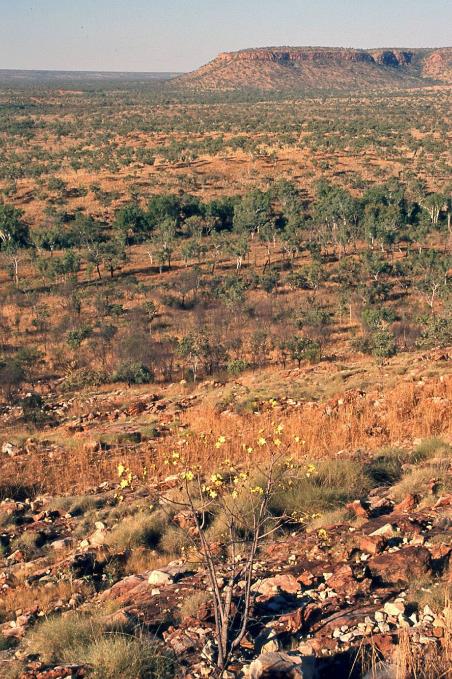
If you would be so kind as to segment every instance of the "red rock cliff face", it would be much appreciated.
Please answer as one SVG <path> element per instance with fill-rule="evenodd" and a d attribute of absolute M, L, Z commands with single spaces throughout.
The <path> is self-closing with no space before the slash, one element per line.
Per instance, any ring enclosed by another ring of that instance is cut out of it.
<path fill-rule="evenodd" d="M 410 65 L 413 61 L 414 57 L 414 53 L 409 51 L 391 50 L 378 50 L 371 53 L 376 63 L 386 66 L 393 67 L 401 67 Z"/>
<path fill-rule="evenodd" d="M 284 49 L 264 49 L 245 50 L 237 52 L 228 52 L 220 54 L 212 63 L 219 62 L 227 63 L 234 61 L 255 61 L 284 63 L 295 62 L 328 63 L 355 62 L 374 63 L 372 55 L 364 51 L 356 50 L 312 49 L 298 49 L 294 48 Z"/>
<path fill-rule="evenodd" d="M 438 50 L 429 55 L 426 59 L 423 65 L 423 72 L 426 76 L 441 80 L 450 81 L 452 80 L 452 48 L 443 48 L 445 49 Z"/>

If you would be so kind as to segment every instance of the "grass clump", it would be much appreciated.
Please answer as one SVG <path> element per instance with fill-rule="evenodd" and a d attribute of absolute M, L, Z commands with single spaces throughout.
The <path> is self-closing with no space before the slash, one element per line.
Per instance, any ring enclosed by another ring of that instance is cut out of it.
<path fill-rule="evenodd" d="M 274 515 L 295 514 L 309 514 L 330 511 L 342 506 L 349 501 L 365 495 L 370 489 L 372 485 L 362 466 L 350 460 L 335 460 L 334 462 L 328 461 L 323 461 L 314 466 L 316 471 L 308 476 L 303 475 L 293 481 L 289 487 L 285 487 L 272 498 L 271 505 L 271 510 Z"/>
<path fill-rule="evenodd" d="M 113 547 L 120 550 L 126 550 L 142 546 L 145 547 L 155 549 L 158 545 L 165 531 L 167 521 L 164 513 L 158 511 L 148 515 L 141 513 L 131 516 L 125 518 L 113 528 L 109 536 L 108 544 Z"/>
<path fill-rule="evenodd" d="M 211 597 L 208 592 L 202 591 L 195 591 L 192 595 L 188 597 L 183 601 L 180 611 L 180 616 L 182 620 L 192 617 L 193 619 L 198 617 L 200 607 L 210 601 Z"/>
<path fill-rule="evenodd" d="M 83 661 L 93 667 L 92 679 L 170 679 L 174 676 L 175 666 L 173 658 L 157 643 L 143 638 L 130 637 L 121 635 L 113 635 L 95 640 L 86 650 Z"/>
<path fill-rule="evenodd" d="M 40 655 L 44 662 L 73 662 L 75 657 L 78 657 L 80 650 L 90 644 L 93 638 L 102 634 L 105 628 L 104 624 L 97 619 L 78 613 L 71 613 L 67 615 L 48 618 L 35 629 L 30 638 L 30 651 Z"/>
<path fill-rule="evenodd" d="M 79 496 L 71 496 L 56 498 L 50 504 L 49 509 L 54 511 L 56 510 L 62 513 L 69 513 L 73 516 L 81 516 L 85 514 L 99 509 L 104 506 L 105 500 L 96 496 L 88 495 L 81 495 Z"/>
<path fill-rule="evenodd" d="M 76 612 L 62 617 L 49 618 L 39 625 L 30 638 L 30 651 L 40 656 L 47 663 L 80 663 L 90 666 L 91 670 L 90 676 L 96 679 L 169 679 L 174 676 L 175 664 L 172 656 L 159 646 L 154 640 L 126 635 L 117 630 L 109 630 L 103 621 Z"/>
<path fill-rule="evenodd" d="M 365 474 L 369 479 L 372 486 L 389 486 L 394 484 L 402 477 L 403 471 L 402 466 L 406 458 L 406 453 L 397 449 L 385 449 L 369 462 L 364 468 Z"/>
<path fill-rule="evenodd" d="M 409 603 L 415 603 L 418 608 L 422 609 L 427 605 L 433 610 L 435 614 L 440 615 L 444 610 L 452 598 L 452 584 L 441 580 L 437 578 L 431 578 L 425 577 L 411 582 L 408 594 L 408 599 Z"/>
<path fill-rule="evenodd" d="M 419 462 L 436 457 L 450 457 L 452 454 L 452 446 L 446 443 L 439 438 L 433 436 L 432 438 L 426 439 L 417 445 L 410 459 L 413 463 Z"/>
<path fill-rule="evenodd" d="M 164 553 L 173 555 L 175 554 L 179 555 L 192 544 L 192 541 L 187 533 L 187 532 L 176 526 L 169 526 L 165 531 L 160 541 L 159 547 Z"/>

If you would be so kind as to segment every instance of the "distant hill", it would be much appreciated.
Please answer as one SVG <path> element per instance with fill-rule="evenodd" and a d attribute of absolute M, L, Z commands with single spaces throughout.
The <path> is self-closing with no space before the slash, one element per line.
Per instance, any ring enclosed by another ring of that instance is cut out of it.
<path fill-rule="evenodd" d="M 115 72 L 93 71 L 65 71 L 31 70 L 0 69 L 0 85 L 5 86 L 30 85 L 61 86 L 95 84 L 116 84 L 144 83 L 168 80 L 175 77 L 180 74 L 173 72 Z"/>
<path fill-rule="evenodd" d="M 273 90 L 308 89 L 332 90 L 371 89 L 383 87 L 404 87 L 417 86 L 433 81 L 452 82 L 452 48 L 424 49 L 376 49 L 366 50 L 319 47 L 269 47 L 222 53 L 209 63 L 195 71 L 177 77 L 172 82 L 180 86 L 204 90 L 225 90 L 248 89 Z"/>

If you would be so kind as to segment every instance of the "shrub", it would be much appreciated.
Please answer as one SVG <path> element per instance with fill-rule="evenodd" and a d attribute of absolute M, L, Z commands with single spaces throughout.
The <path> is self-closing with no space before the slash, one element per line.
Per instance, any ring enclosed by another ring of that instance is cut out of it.
<path fill-rule="evenodd" d="M 227 370 L 230 375 L 235 376 L 240 374 L 245 371 L 250 367 L 248 362 L 242 359 L 234 359 L 229 362 L 227 366 Z"/>
<path fill-rule="evenodd" d="M 450 345 L 452 342 L 452 317 L 431 316 L 423 320 L 423 325 L 424 327 L 420 338 L 417 343 L 419 348 L 445 347 Z"/>
<path fill-rule="evenodd" d="M 120 365 L 113 376 L 113 382 L 126 382 L 129 386 L 133 384 L 138 385 L 151 383 L 154 379 L 154 374 L 146 366 L 141 363 L 131 362 L 125 362 Z"/>

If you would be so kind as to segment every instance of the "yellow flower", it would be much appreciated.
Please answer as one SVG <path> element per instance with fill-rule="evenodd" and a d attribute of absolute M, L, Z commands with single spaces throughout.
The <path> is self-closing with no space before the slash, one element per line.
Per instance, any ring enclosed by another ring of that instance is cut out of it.
<path fill-rule="evenodd" d="M 250 454 L 252 453 L 254 449 L 252 447 L 248 447 L 247 449 L 247 453 Z"/>
<path fill-rule="evenodd" d="M 194 479 L 194 475 L 192 471 L 185 471 L 187 472 L 183 472 L 182 477 L 183 480 L 191 481 Z"/>
<path fill-rule="evenodd" d="M 283 432 L 284 428 L 282 424 L 278 424 L 276 428 L 275 429 L 275 433 L 277 434 L 281 434 Z"/>
<path fill-rule="evenodd" d="M 260 486 L 256 486 L 252 488 L 251 487 L 250 492 L 254 494 L 263 495 L 264 493 L 264 489 Z"/>
<path fill-rule="evenodd" d="M 214 499 L 217 498 L 218 494 L 215 490 L 213 490 L 213 489 L 209 491 L 209 494 L 210 498 Z"/>
<path fill-rule="evenodd" d="M 267 442 L 265 438 L 261 436 L 259 438 L 257 442 L 260 447 L 264 446 Z"/>
<path fill-rule="evenodd" d="M 328 538 L 328 534 L 326 530 L 322 528 L 323 529 L 319 529 L 318 534 L 319 539 L 324 540 L 325 540 Z"/>
<path fill-rule="evenodd" d="M 279 438 L 276 438 L 273 440 L 273 444 L 277 447 L 281 446 L 281 442 L 282 443 L 280 439 Z"/>
<path fill-rule="evenodd" d="M 317 473 L 317 469 L 315 465 L 313 464 L 309 464 L 306 468 L 306 477 L 308 477 L 308 479 L 311 475 L 315 475 Z"/>
<path fill-rule="evenodd" d="M 121 480 L 119 485 L 121 489 L 127 488 L 129 485 L 129 481 L 125 478 Z"/>
<path fill-rule="evenodd" d="M 121 463 L 117 465 L 118 476 L 120 477 L 122 476 L 126 469 L 122 463 Z"/>
<path fill-rule="evenodd" d="M 238 496 L 238 494 L 237 490 L 234 490 L 231 495 L 232 495 L 232 496 L 235 500 Z"/>

